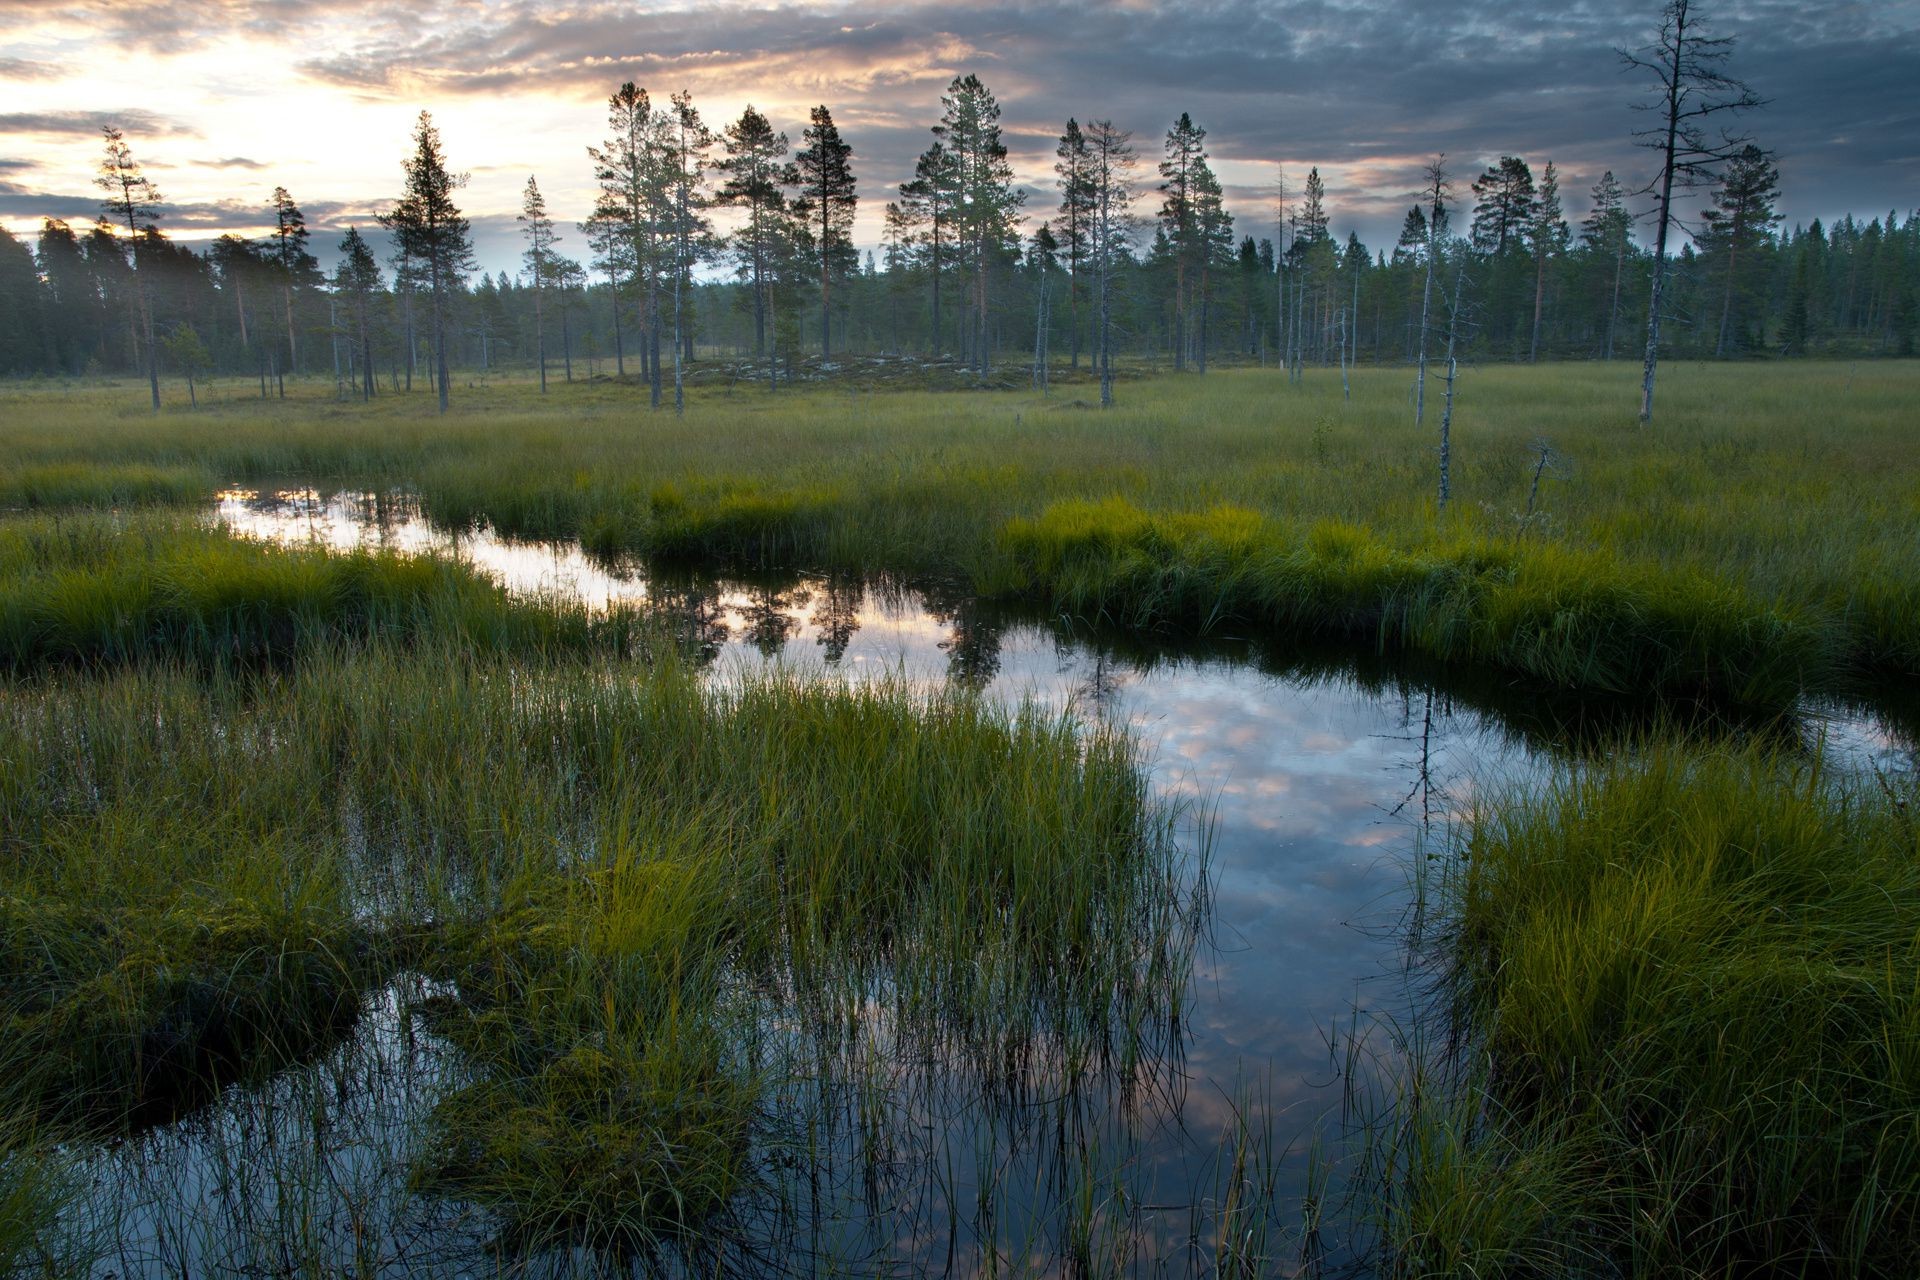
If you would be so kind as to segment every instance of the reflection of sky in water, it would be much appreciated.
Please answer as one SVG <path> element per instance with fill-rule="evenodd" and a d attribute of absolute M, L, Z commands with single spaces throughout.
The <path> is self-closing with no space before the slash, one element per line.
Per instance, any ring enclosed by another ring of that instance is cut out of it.
<path fill-rule="evenodd" d="M 1478 777 L 1509 777 L 1529 754 L 1472 714 L 1437 714 L 1428 747 L 1430 776 L 1445 799 L 1420 794 L 1424 696 L 1382 697 L 1339 679 L 1299 684 L 1221 661 L 1168 661 L 1143 672 L 1024 623 L 995 631 L 989 697 L 1091 711 L 1125 721 L 1148 747 L 1157 790 L 1200 807 L 1211 817 L 1215 944 L 1198 965 L 1201 1002 L 1188 1061 L 1201 1074 L 1233 1078 L 1243 1064 L 1272 1063 L 1277 1089 L 1296 1077 L 1324 1077 L 1325 1049 L 1316 1028 L 1347 1009 L 1399 954 L 1393 927 L 1406 899 L 1409 849 L 1425 811 L 1438 823 Z M 709 583 L 705 633 L 720 641 L 713 669 L 722 680 L 768 661 L 751 637 L 784 632 L 776 660 L 795 669 L 938 683 L 955 667 L 954 624 L 908 592 L 854 591 L 854 631 L 837 663 L 823 657 L 832 619 L 826 584 L 810 582 L 778 591 Z M 512 542 L 483 531 L 449 535 L 398 505 L 384 524 L 371 500 L 264 501 L 231 494 L 221 499 L 219 518 L 241 533 L 279 542 L 453 552 L 521 593 L 563 593 L 597 606 L 649 600 L 647 580 L 598 565 L 574 546 Z"/>
<path fill-rule="evenodd" d="M 233 493 L 221 497 L 218 518 L 244 535 L 281 542 L 455 553 L 520 593 L 561 593 L 597 606 L 650 600 L 696 618 L 718 679 L 735 678 L 769 661 L 854 679 L 898 677 L 933 685 L 961 672 L 994 698 L 1078 709 L 1123 721 L 1147 746 L 1159 794 L 1184 801 L 1211 823 L 1212 934 L 1195 963 L 1179 1121 L 1209 1143 L 1231 1118 L 1229 1099 L 1249 1081 L 1258 1082 L 1284 1142 L 1339 1102 L 1325 1033 L 1357 1007 L 1399 1010 L 1408 1002 L 1402 930 L 1424 826 L 1441 831 L 1478 785 L 1523 777 L 1541 763 L 1537 749 L 1495 715 L 1411 684 L 1373 689 L 1345 676 L 1282 677 L 1218 658 L 1129 663 L 1030 623 L 996 621 L 968 603 L 812 581 L 773 587 L 732 584 L 659 585 L 595 563 L 574 547 L 510 542 L 483 531 L 452 535 L 432 528 L 404 503 Z M 1871 719 L 1833 715 L 1824 723 L 1827 746 L 1841 757 L 1898 767 L 1906 747 Z M 1172 1199 L 1187 1191 L 1194 1176 L 1192 1143 L 1148 1141 L 1137 1154 L 1149 1192 Z M 1177 1253 L 1185 1217 L 1140 1227 Z M 1298 1166 L 1281 1184 L 1283 1198 L 1300 1190 Z"/>

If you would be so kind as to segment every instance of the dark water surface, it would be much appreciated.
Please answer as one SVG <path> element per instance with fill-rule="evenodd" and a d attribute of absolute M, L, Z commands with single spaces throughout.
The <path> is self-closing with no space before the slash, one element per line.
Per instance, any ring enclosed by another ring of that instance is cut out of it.
<path fill-rule="evenodd" d="M 521 593 L 562 593 L 596 604 L 649 601 L 680 620 L 720 681 L 775 663 L 841 680 L 965 681 L 995 699 L 1071 709 L 1125 725 L 1147 745 L 1156 793 L 1183 806 L 1179 836 L 1196 861 L 1203 850 L 1212 906 L 1186 991 L 1180 1033 L 1101 1085 L 1067 1096 L 983 1100 L 958 1076 L 885 1062 L 901 1042 L 876 1029 L 861 1080 L 796 1083 L 813 1109 L 837 1088 L 846 1131 L 826 1135 L 817 1167 L 799 1174 L 727 1261 L 729 1270 L 778 1274 L 1217 1274 L 1222 1236 L 1266 1247 L 1269 1270 L 1288 1275 L 1303 1264 L 1302 1204 L 1340 1149 L 1343 1041 L 1357 1016 L 1376 1052 L 1392 1057 L 1382 1021 L 1405 1022 L 1423 983 L 1405 961 L 1425 867 L 1478 789 L 1527 780 L 1607 725 L 1492 681 L 1438 683 L 1364 657 L 1274 652 L 1226 641 L 1207 651 L 1158 648 L 987 608 L 957 593 L 806 578 L 755 582 L 657 578 L 596 563 L 577 548 L 435 529 L 406 501 L 293 492 L 224 494 L 216 516 L 241 535 L 288 543 L 457 553 Z M 404 1182 L 408 1135 L 454 1069 L 412 1028 L 404 1006 L 424 993 L 396 988 L 370 1006 L 357 1034 L 312 1068 L 227 1094 L 214 1107 L 92 1159 L 97 1226 L 114 1240 L 101 1274 L 294 1274 L 298 1257 L 330 1259 L 333 1274 L 467 1275 L 502 1269 L 486 1215 L 410 1192 Z M 1799 731 L 1857 767 L 1911 768 L 1910 749 L 1869 718 L 1811 715 Z M 1236 1134 L 1249 1130 L 1259 1159 L 1251 1214 L 1230 1195 Z M 516 1262 L 527 1275 L 622 1270 L 618 1262 L 575 1255 Z M 882 1124 L 866 1121 L 874 1088 L 898 1090 Z M 1329 1223 L 1331 1262 L 1342 1261 L 1342 1230 Z"/>

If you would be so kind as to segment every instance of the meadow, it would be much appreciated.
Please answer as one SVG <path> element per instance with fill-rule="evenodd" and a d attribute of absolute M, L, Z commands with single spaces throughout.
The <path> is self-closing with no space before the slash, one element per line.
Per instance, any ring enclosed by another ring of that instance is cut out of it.
<path fill-rule="evenodd" d="M 202 387 L 200 410 L 146 414 L 133 384 L 23 384 L 0 390 L 0 1175 L 0 1272 L 70 1275 L 101 1258 L 83 1156 L 335 1055 L 394 1002 L 436 1051 L 433 1097 L 382 1174 L 383 1197 L 483 1213 L 487 1271 L 556 1249 L 575 1266 L 754 1270 L 766 1196 L 832 1147 L 878 1180 L 890 1124 L 920 1121 L 929 1091 L 960 1092 L 1007 1116 L 1177 1075 L 1183 1011 L 1207 914 L 1206 869 L 1171 838 L 1181 814 L 1148 785 L 1145 749 L 1123 726 L 899 679 L 854 685 L 775 670 L 732 682 L 705 679 L 659 611 L 512 595 L 452 558 L 260 546 L 208 525 L 211 496 L 234 486 L 410 492 L 437 524 L 579 543 L 613 563 L 886 575 L 1137 636 L 1270 638 L 1491 681 L 1518 699 L 1652 699 L 1657 714 L 1572 749 L 1546 778 L 1479 794 L 1431 849 L 1431 925 L 1406 943 L 1432 996 L 1370 1087 L 1344 1205 L 1382 1275 L 1883 1273 L 1920 1248 L 1920 1000 L 1920 834 L 1913 777 L 1832 768 L 1796 717 L 1813 704 L 1900 707 L 1920 678 L 1920 363 L 1671 366 L 1657 424 L 1634 423 L 1631 369 L 1593 364 L 1465 370 L 1453 422 L 1453 502 L 1437 506 L 1436 405 L 1414 426 L 1406 370 L 1310 371 L 1302 388 L 1258 368 L 1124 381 L 1110 413 L 1070 381 L 1048 393 L 699 386 L 683 419 L 645 410 L 638 387 L 472 378 L 438 419 L 425 395 L 343 403 L 316 383 L 264 402 L 241 383 Z M 1232 1132 L 1192 1233 L 1199 1274 L 1254 1275 L 1278 1268 L 1270 1147 Z M 1054 1193 L 1075 1274 L 1126 1274 L 1126 1194 L 1083 1140 Z M 387 1205 L 296 1259 L 245 1256 L 264 1273 L 380 1272 Z M 895 1058 L 927 1072 L 892 1103 L 879 1082 Z"/>
<path fill-rule="evenodd" d="M 684 419 L 645 410 L 632 386 L 560 383 L 544 400 L 524 381 L 474 381 L 445 420 L 429 416 L 425 396 L 336 404 L 329 384 L 263 403 L 241 382 L 209 395 L 208 411 L 148 418 L 125 388 L 30 388 L 7 393 L 0 433 L 0 505 L 29 508 L 197 504 L 225 485 L 287 482 L 416 490 L 434 520 L 530 538 L 577 538 L 592 550 L 711 564 L 934 575 L 1079 616 L 1186 634 L 1256 626 L 1502 670 L 1544 687 L 1656 693 L 1782 708 L 1802 694 L 1848 694 L 1920 671 L 1920 471 L 1910 441 L 1920 364 L 1674 366 L 1665 381 L 1662 420 L 1646 429 L 1632 421 L 1632 370 L 1601 364 L 1490 368 L 1463 373 L 1453 433 L 1451 504 L 1437 508 L 1437 404 L 1414 426 L 1406 370 L 1356 370 L 1349 401 L 1332 372 L 1315 371 L 1299 389 L 1260 369 L 1125 383 L 1119 408 L 1103 414 L 1070 382 L 1048 394 L 872 391 L 854 381 L 771 396 L 751 385 L 701 387 Z"/>

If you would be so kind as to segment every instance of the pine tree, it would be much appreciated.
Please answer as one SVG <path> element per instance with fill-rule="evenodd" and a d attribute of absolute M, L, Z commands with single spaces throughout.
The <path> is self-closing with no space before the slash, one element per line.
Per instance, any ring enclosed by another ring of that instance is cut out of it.
<path fill-rule="evenodd" d="M 154 331 L 153 302 L 139 259 L 139 243 L 144 236 L 157 235 L 157 215 L 162 196 L 134 158 L 119 129 L 107 125 L 103 130 L 105 152 L 94 184 L 104 190 L 102 227 L 116 230 L 121 223 L 125 224 L 133 263 L 132 277 L 136 322 L 144 338 L 145 359 L 150 386 L 152 410 L 156 415 L 160 409 L 157 348 Z M 114 250 L 117 257 L 127 251 Z"/>
<path fill-rule="evenodd" d="M 625 378 L 623 333 L 620 325 L 622 280 L 636 299 L 644 296 L 643 278 L 651 278 L 654 248 L 650 222 L 653 180 L 648 153 L 652 130 L 652 109 L 648 93 L 630 81 L 621 85 L 608 99 L 609 138 L 602 147 L 587 147 L 598 185 L 595 207 L 581 228 L 595 254 L 594 265 L 608 275 L 617 377 Z"/>
<path fill-rule="evenodd" d="M 1089 171 L 1090 156 L 1087 140 L 1076 120 L 1070 118 L 1057 146 L 1055 170 L 1061 195 L 1058 225 L 1058 239 L 1067 259 L 1070 366 L 1077 370 L 1080 356 L 1080 296 L 1083 271 L 1088 257 L 1094 197 Z"/>
<path fill-rule="evenodd" d="M 671 176 L 670 241 L 673 253 L 673 303 L 674 407 L 676 415 L 684 415 L 684 362 L 691 357 L 692 339 L 687 295 L 692 286 L 692 273 L 699 260 L 706 255 L 710 229 L 704 214 L 706 204 L 705 175 L 715 138 L 702 121 L 688 91 L 673 94 L 666 144 Z"/>
<path fill-rule="evenodd" d="M 1603 359 L 1613 360 L 1614 341 L 1625 260 L 1630 246 L 1632 218 L 1625 206 L 1625 192 L 1609 169 L 1592 189 L 1593 206 L 1582 225 L 1583 248 L 1605 259 L 1612 259 L 1613 269 L 1605 331 Z"/>
<path fill-rule="evenodd" d="M 716 197 L 721 204 L 746 210 L 746 223 L 730 240 L 740 276 L 747 281 L 754 322 L 754 349 L 757 357 L 768 352 L 768 324 L 774 281 L 773 276 L 780 225 L 786 214 L 781 184 L 789 143 L 786 135 L 775 131 L 765 116 L 748 104 L 739 119 L 722 130 L 725 155 L 716 166 L 726 177 Z"/>
<path fill-rule="evenodd" d="M 340 244 L 341 260 L 336 269 L 334 287 L 336 294 L 346 300 L 353 336 L 359 348 L 362 398 L 370 401 L 375 394 L 372 340 L 376 300 L 384 289 L 380 269 L 371 249 L 355 227 L 350 226 L 347 234 Z"/>
<path fill-rule="evenodd" d="M 1091 262 L 1097 322 L 1093 358 L 1099 373 L 1101 407 L 1110 408 L 1113 403 L 1113 302 L 1118 265 L 1127 257 L 1132 234 L 1133 177 L 1137 163 L 1129 132 L 1115 128 L 1110 121 L 1096 120 L 1085 126 L 1089 155 L 1089 178 L 1093 192 Z"/>
<path fill-rule="evenodd" d="M 276 186 L 271 196 L 274 225 L 270 255 L 278 270 L 282 290 L 289 371 L 298 373 L 298 348 L 296 312 L 296 292 L 314 285 L 318 279 L 318 263 L 307 248 L 310 237 L 302 212 L 284 187 Z"/>
<path fill-rule="evenodd" d="M 1525 161 L 1515 156 L 1502 156 L 1496 166 L 1488 169 L 1470 185 L 1477 202 L 1471 232 L 1472 245 L 1479 251 L 1499 256 L 1521 244 L 1535 213 L 1536 195 L 1532 173 Z"/>
<path fill-rule="evenodd" d="M 917 159 L 914 179 L 902 185 L 900 207 L 908 225 L 914 229 L 925 250 L 924 257 L 930 276 L 931 299 L 930 316 L 932 355 L 941 355 L 942 285 L 943 269 L 954 252 L 954 218 L 960 195 L 960 176 L 957 162 L 943 140 L 937 140 Z"/>
<path fill-rule="evenodd" d="M 995 256 L 1006 250 L 1024 194 L 1014 187 L 1011 167 L 999 124 L 1001 109 L 992 94 L 975 75 L 956 78 L 942 98 L 943 120 L 934 130 L 953 156 L 955 184 L 954 225 L 963 260 L 973 269 L 974 326 L 970 336 L 975 374 L 983 379 L 990 367 L 989 278 Z"/>
<path fill-rule="evenodd" d="M 1744 296 L 1754 257 L 1771 238 L 1779 217 L 1773 205 L 1778 196 L 1778 172 L 1767 153 L 1750 143 L 1730 159 L 1714 192 L 1711 207 L 1702 213 L 1699 240 L 1703 252 L 1722 259 L 1722 298 L 1714 355 L 1727 354 L 1737 301 Z"/>
<path fill-rule="evenodd" d="M 1549 263 L 1564 253 L 1570 238 L 1570 229 L 1564 219 L 1558 192 L 1557 170 L 1550 160 L 1546 165 L 1526 229 L 1526 237 L 1535 261 L 1535 285 L 1529 362 L 1538 360 L 1546 278 Z"/>
<path fill-rule="evenodd" d="M 1160 168 L 1162 201 L 1159 226 L 1173 268 L 1174 366 L 1177 371 L 1187 367 L 1192 294 L 1199 274 L 1202 252 L 1196 169 L 1206 161 L 1205 131 L 1183 112 L 1166 134 Z"/>
<path fill-rule="evenodd" d="M 809 125 L 802 134 L 804 146 L 795 156 L 796 189 L 795 214 L 807 227 L 818 274 L 821 315 L 821 347 L 823 359 L 831 357 L 831 282 L 843 278 L 858 263 L 850 235 L 857 202 L 856 185 L 850 162 L 851 148 L 841 137 L 826 105 L 813 107 Z"/>
<path fill-rule="evenodd" d="M 466 184 L 466 175 L 453 173 L 447 168 L 440 136 L 429 112 L 422 111 L 414 130 L 414 150 L 403 162 L 404 182 L 401 200 L 379 220 L 423 275 L 431 297 L 432 329 L 439 410 L 443 415 L 448 409 L 450 375 L 447 327 L 452 295 L 473 265 L 470 225 L 453 200 L 453 193 Z"/>
<path fill-rule="evenodd" d="M 527 265 L 533 293 L 537 360 L 541 394 L 547 393 L 547 357 L 544 323 L 546 293 L 557 277 L 555 247 L 558 237 L 534 175 L 529 175 L 523 194 L 522 209 L 516 220 L 522 224 L 528 245 L 523 257 Z"/>

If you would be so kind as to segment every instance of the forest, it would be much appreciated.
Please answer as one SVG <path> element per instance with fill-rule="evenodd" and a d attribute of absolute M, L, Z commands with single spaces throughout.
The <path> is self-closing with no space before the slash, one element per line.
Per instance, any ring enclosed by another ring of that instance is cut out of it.
<path fill-rule="evenodd" d="M 450 367 L 542 371 L 542 376 L 637 376 L 662 394 L 662 359 L 758 361 L 775 384 L 805 356 L 851 352 L 952 359 L 982 375 L 993 365 L 1078 368 L 1102 350 L 1159 367 L 1200 371 L 1221 360 L 1297 366 L 1408 363 L 1418 358 L 1436 277 L 1458 353 L 1478 360 L 1625 359 L 1640 353 L 1653 256 L 1631 188 L 1610 170 L 1587 192 L 1562 191 L 1554 164 L 1505 154 L 1477 175 L 1437 158 L 1393 245 L 1368 245 L 1336 228 L 1337 199 L 1312 168 L 1296 186 L 1279 172 L 1264 216 L 1228 212 L 1200 124 L 1181 114 L 1151 157 L 1111 123 L 1067 121 L 1058 141 L 1056 190 L 1039 193 L 1014 183 L 993 92 L 972 75 L 954 80 L 912 179 L 884 195 L 884 243 L 861 252 L 852 241 L 859 153 L 823 105 L 813 109 L 798 148 L 753 108 L 714 132 L 685 94 L 660 105 L 630 82 L 610 96 L 607 140 L 582 149 L 601 193 L 588 220 L 563 229 L 530 175 L 520 216 L 527 248 L 517 272 L 479 270 L 439 132 L 424 113 L 405 164 L 406 190 L 376 225 L 350 227 L 323 271 L 299 203 L 281 186 L 261 212 L 274 230 L 259 240 L 224 234 L 200 250 L 169 238 L 158 220 L 160 194 L 116 129 L 101 160 L 102 217 L 88 228 L 47 219 L 32 245 L 0 229 L 0 371 L 22 377 L 141 371 L 256 376 L 262 393 L 287 376 L 322 375 L 365 396 L 430 382 L 438 338 Z M 1671 263 L 1661 351 L 1686 358 L 1912 355 L 1920 315 L 1920 212 L 1897 210 L 1782 227 L 1778 162 L 1750 140 L 1727 154 Z"/>

